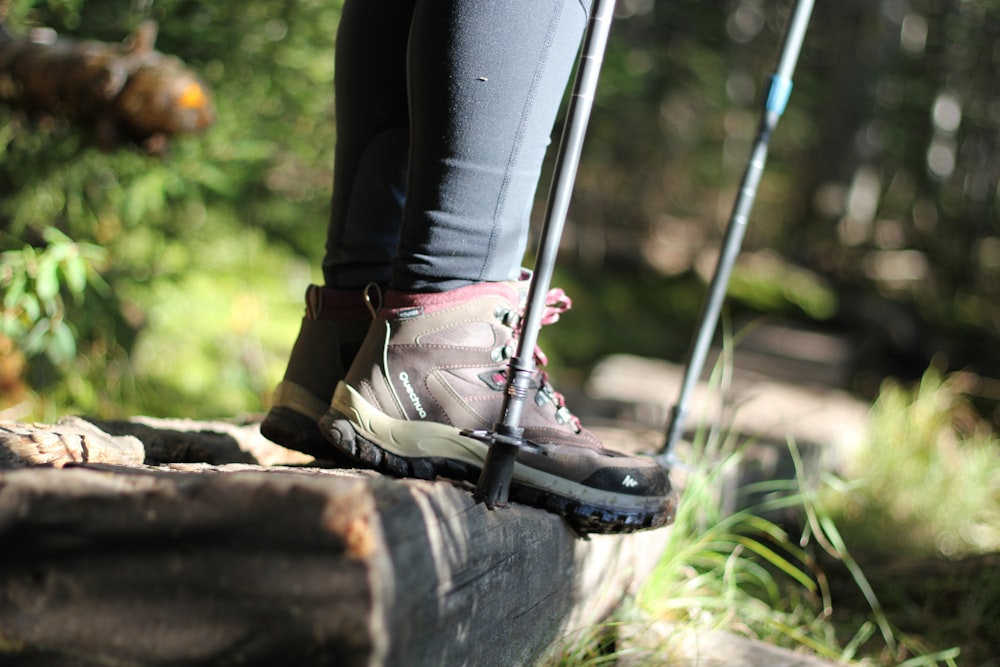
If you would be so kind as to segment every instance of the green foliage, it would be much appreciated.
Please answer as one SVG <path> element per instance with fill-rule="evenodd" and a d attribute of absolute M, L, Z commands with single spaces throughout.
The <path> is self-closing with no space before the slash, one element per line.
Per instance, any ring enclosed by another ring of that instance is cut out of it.
<path fill-rule="evenodd" d="M 848 546 L 841 527 L 822 501 L 826 485 L 841 486 L 840 480 L 829 479 L 817 488 L 804 483 L 795 443 L 788 443 L 799 474 L 798 480 L 766 482 L 754 489 L 767 499 L 760 504 L 731 513 L 724 512 L 722 501 L 727 479 L 739 465 L 744 447 L 717 432 L 702 434 L 675 473 L 681 471 L 683 488 L 677 514 L 663 558 L 636 600 L 636 609 L 627 609 L 602 627 L 589 629 L 547 665 L 616 664 L 619 657 L 637 665 L 673 664 L 675 640 L 687 633 L 711 629 L 733 632 L 844 663 L 954 667 L 960 650 L 953 647 L 940 649 L 899 629 L 881 604 L 880 595 L 890 582 L 871 580 Z M 842 584 L 836 597 L 817 554 L 844 567 L 863 609 L 852 608 L 849 622 L 838 606 L 846 602 Z M 642 635 L 653 622 L 666 623 L 656 629 L 661 643 L 640 642 L 642 659 L 631 656 L 629 642 L 615 642 L 615 638 Z M 767 517 L 790 510 L 803 514 L 806 528 L 796 536 Z M 951 641 L 949 636 L 935 636 L 936 641 Z"/>
<path fill-rule="evenodd" d="M 651 617 L 699 627 L 738 629 L 778 645 L 802 647 L 828 658 L 850 660 L 859 640 L 842 646 L 829 618 L 833 603 L 827 581 L 812 552 L 818 547 L 832 550 L 841 559 L 850 557 L 844 545 L 830 543 L 829 535 L 837 536 L 835 526 L 825 524 L 827 516 L 816 511 L 814 493 L 805 480 L 794 442 L 789 443 L 797 474 L 796 479 L 758 483 L 752 491 L 764 499 L 760 504 L 728 513 L 723 500 L 728 478 L 738 470 L 747 443 L 739 444 L 733 434 L 723 428 L 699 429 L 682 464 L 675 466 L 675 483 L 682 489 L 676 518 L 664 556 L 638 601 Z M 808 528 L 798 539 L 769 517 L 791 508 L 799 509 L 809 517 Z M 713 372 L 712 385 L 717 389 L 726 383 L 731 347 Z M 872 628 L 865 625 L 857 630 L 855 638 L 870 636 Z M 883 625 L 886 640 L 896 642 L 891 630 Z M 868 585 L 862 574 L 858 572 L 858 585 Z"/>
<path fill-rule="evenodd" d="M 207 418 L 239 414 L 268 405 L 270 392 L 279 380 L 302 313 L 302 293 L 313 277 L 304 260 L 283 256 L 275 257 L 262 231 L 242 230 L 234 223 L 203 237 L 204 241 L 189 252 L 192 266 L 169 279 L 162 279 L 126 291 L 143 315 L 146 335 L 140 336 L 130 354 L 133 371 L 143 382 L 135 389 L 146 411 L 163 415 L 177 415 L 178 404 L 184 406 L 184 416 Z"/>
<path fill-rule="evenodd" d="M 891 553 L 904 550 L 912 556 L 938 554 L 952 558 L 1000 550 L 1000 442 L 969 404 L 962 387 L 968 376 L 954 375 L 946 378 L 931 368 L 915 388 L 907 388 L 896 382 L 887 382 L 873 408 L 871 432 L 866 446 L 856 457 L 855 482 L 842 494 L 838 494 L 829 501 L 837 509 L 858 547 L 872 553 Z"/>
<path fill-rule="evenodd" d="M 798 291 L 737 269 L 731 293 L 753 308 L 811 319 L 826 319 L 877 334 L 877 324 L 856 318 L 858 292 L 873 292 L 911 308 L 920 318 L 919 344 L 931 346 L 946 338 L 954 369 L 975 363 L 978 372 L 997 376 L 1000 366 L 990 344 L 999 332 L 1000 210 L 997 197 L 996 86 L 991 66 L 1000 15 L 994 2 L 945 3 L 917 0 L 902 5 L 853 0 L 816 5 L 797 71 L 789 107 L 773 137 L 768 162 L 747 231 L 746 249 L 774 251 L 797 279 L 804 269 L 814 279 Z M 680 234 L 658 239 L 665 226 L 699 230 L 701 247 L 717 247 L 755 131 L 759 104 L 787 16 L 789 4 L 736 1 L 724 5 L 688 2 L 627 2 L 616 24 L 578 182 L 578 201 L 568 228 L 576 231 L 576 258 L 585 272 L 593 272 L 625 254 L 632 263 L 654 243 L 677 247 L 687 242 Z M 931 359 L 924 352 L 893 350 L 916 358 L 910 372 L 918 375 Z"/>
<path fill-rule="evenodd" d="M 166 157 L 159 159 L 127 145 L 105 154 L 95 147 L 91 127 L 70 125 L 62 118 L 27 119 L 15 111 L 0 107 L 0 252 L 4 252 L 2 292 L 4 303 L 3 332 L 28 359 L 26 379 L 36 392 L 31 415 L 44 419 L 71 412 L 216 416 L 260 408 L 290 346 L 301 309 L 301 294 L 312 275 L 302 268 L 302 257 L 315 266 L 322 255 L 334 138 L 331 115 L 333 47 L 340 2 L 191 3 L 180 0 L 151 3 L 66 1 L 4 4 L 6 27 L 15 35 L 36 26 L 50 27 L 65 35 L 119 42 L 145 17 L 159 21 L 158 50 L 181 57 L 210 84 L 218 110 L 218 121 L 205 135 L 175 138 Z M 247 328 L 221 325 L 218 315 L 243 304 L 248 291 L 269 304 L 248 306 L 257 316 L 276 318 Z M 245 347 L 247 336 L 259 338 L 252 364 L 232 351 Z M 301 282 L 293 288 L 277 277 L 293 276 Z"/>
<path fill-rule="evenodd" d="M 735 266 L 728 287 L 728 295 L 761 312 L 798 314 L 803 313 L 814 320 L 827 320 L 835 314 L 838 303 L 837 295 L 823 278 L 813 272 L 789 263 L 773 252 L 763 251 L 747 255 Z"/>
<path fill-rule="evenodd" d="M 787 442 L 796 478 L 761 482 L 744 491 L 761 501 L 734 512 L 725 510 L 725 496 L 749 443 L 741 443 L 724 428 L 700 428 L 672 475 L 674 484 L 682 489 L 678 512 L 662 559 L 631 610 L 627 609 L 603 626 L 588 629 L 549 664 L 616 664 L 618 657 L 638 665 L 671 664 L 672 636 L 700 629 L 723 629 L 848 663 L 923 666 L 955 666 L 967 647 L 970 655 L 992 656 L 996 649 L 983 639 L 995 624 L 997 579 L 987 560 L 978 579 L 943 565 L 940 572 L 918 573 L 919 583 L 900 578 L 899 570 L 872 561 L 871 554 L 884 549 L 895 565 L 943 547 L 938 536 L 953 544 L 949 556 L 996 550 L 996 544 L 969 541 L 968 536 L 995 538 L 999 460 L 995 441 L 976 431 L 960 392 L 962 378 L 943 379 L 932 369 L 916 391 L 887 386 L 872 415 L 872 446 L 859 456 L 857 468 L 846 481 L 828 474 L 808 479 L 796 443 Z M 615 639 L 645 634 L 659 636 L 660 643 L 640 643 L 641 660 L 629 654 L 636 646 Z M 796 533 L 768 517 L 800 516 Z M 725 361 L 713 373 L 713 387 L 726 385 Z M 968 538 L 957 550 L 953 537 L 963 534 Z M 669 624 L 652 632 L 648 626 L 657 621 Z M 931 505 L 941 506 L 936 517 Z"/>
<path fill-rule="evenodd" d="M 543 329 L 540 335 L 551 364 L 563 371 L 573 369 L 579 372 L 610 353 L 626 351 L 655 358 L 682 355 L 689 340 L 692 325 L 700 309 L 701 287 L 693 280 L 681 280 L 665 283 L 652 273 L 612 269 L 599 273 L 589 273 L 557 268 L 554 281 L 572 297 L 573 308 L 560 318 L 558 325 Z M 673 326 L 664 327 L 667 321 Z"/>
<path fill-rule="evenodd" d="M 68 318 L 66 298 L 76 305 L 81 303 L 88 288 L 106 292 L 107 286 L 100 277 L 100 269 L 106 264 L 106 253 L 100 246 L 76 243 L 55 228 L 46 228 L 44 232 L 45 247 L 39 248 L 26 246 L 19 250 L 10 250 L 0 253 L 0 294 L 3 298 L 0 322 L 0 334 L 16 341 L 27 356 L 43 354 L 56 366 L 66 366 L 74 359 L 76 352 L 76 333 Z"/>

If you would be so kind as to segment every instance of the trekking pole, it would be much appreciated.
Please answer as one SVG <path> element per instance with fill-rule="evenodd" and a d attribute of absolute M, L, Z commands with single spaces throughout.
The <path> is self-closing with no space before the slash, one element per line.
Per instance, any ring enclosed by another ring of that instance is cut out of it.
<path fill-rule="evenodd" d="M 474 496 L 490 508 L 507 503 L 516 455 L 522 446 L 531 446 L 523 438 L 523 429 L 520 425 L 524 405 L 536 367 L 534 354 L 564 224 L 568 209 L 612 20 L 616 0 L 594 0 L 579 59 L 578 66 L 554 169 L 540 240 L 540 248 L 529 287 L 526 311 L 522 322 L 516 350 L 510 362 L 500 420 L 495 424 L 492 431 L 467 431 L 466 435 L 489 443 L 489 448 Z"/>
<path fill-rule="evenodd" d="M 657 457 L 668 466 L 674 463 L 674 449 L 681 435 L 687 414 L 690 396 L 702 372 L 709 346 L 712 341 L 734 263 L 738 255 L 756 193 L 766 160 L 771 135 L 785 109 L 792 87 L 792 76 L 802 45 L 813 7 L 813 0 L 797 0 L 787 31 L 777 67 L 770 79 L 770 87 L 763 106 L 763 111 L 758 133 L 725 234 L 723 246 L 686 362 L 686 370 L 676 404 L 673 408 L 664 446 Z"/>

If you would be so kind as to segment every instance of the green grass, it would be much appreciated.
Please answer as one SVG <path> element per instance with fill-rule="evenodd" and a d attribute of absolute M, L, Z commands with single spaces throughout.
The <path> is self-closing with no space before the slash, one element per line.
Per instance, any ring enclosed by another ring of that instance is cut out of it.
<path fill-rule="evenodd" d="M 927 666 L 983 663 L 1000 650 L 993 632 L 1000 624 L 1000 576 L 996 575 L 1000 502 L 1000 444 L 969 406 L 957 375 L 946 379 L 931 369 L 916 388 L 887 382 L 871 413 L 870 437 L 846 480 L 827 474 L 807 482 L 795 442 L 787 443 L 797 470 L 796 479 L 765 481 L 752 490 L 762 502 L 728 515 L 722 511 L 724 479 L 739 466 L 747 445 L 722 429 L 700 431 L 684 458 L 683 488 L 678 515 L 660 564 L 636 600 L 603 627 L 590 629 L 552 662 L 559 665 L 612 665 L 629 656 L 629 665 L 671 664 L 672 632 L 721 629 L 848 664 Z M 624 636 L 649 634 L 655 623 L 662 636 L 638 658 Z M 778 510 L 801 517 L 793 529 L 769 519 Z"/>
<path fill-rule="evenodd" d="M 847 475 L 851 482 L 826 488 L 822 498 L 830 521 L 835 521 L 848 544 L 864 563 L 881 597 L 885 613 L 912 643 L 911 652 L 961 649 L 961 664 L 985 664 L 1000 652 L 995 629 L 1000 626 L 1000 577 L 997 565 L 1000 558 L 1000 439 L 972 408 L 965 387 L 970 376 L 961 373 L 944 376 L 932 367 L 915 387 L 887 381 L 872 409 L 869 445 L 859 453 L 854 467 Z M 852 621 L 858 614 L 847 599 L 838 622 Z M 891 665 L 891 654 L 884 662 Z"/>
<path fill-rule="evenodd" d="M 987 423 L 975 414 L 963 391 L 964 374 L 945 377 L 931 368 L 916 387 L 906 387 L 894 382 L 886 382 L 872 411 L 870 446 L 860 453 L 851 476 L 856 482 L 848 491 L 831 498 L 842 523 L 849 528 L 854 539 L 872 552 L 893 552 L 905 547 L 911 555 L 957 557 L 1000 550 L 1000 444 Z"/>

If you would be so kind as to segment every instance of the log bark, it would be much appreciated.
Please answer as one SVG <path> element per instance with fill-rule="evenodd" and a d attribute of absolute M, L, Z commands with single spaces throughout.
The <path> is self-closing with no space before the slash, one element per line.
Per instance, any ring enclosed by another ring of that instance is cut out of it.
<path fill-rule="evenodd" d="M 577 537 L 558 516 L 517 504 L 493 512 L 474 502 L 469 488 L 442 481 L 396 480 L 361 471 L 236 464 L 174 463 L 155 467 L 68 463 L 63 467 L 21 467 L 0 473 L 0 665 L 219 665 L 242 664 L 337 665 L 531 665 L 564 635 L 601 621 L 652 570 L 669 537 L 669 529 L 619 536 Z"/>

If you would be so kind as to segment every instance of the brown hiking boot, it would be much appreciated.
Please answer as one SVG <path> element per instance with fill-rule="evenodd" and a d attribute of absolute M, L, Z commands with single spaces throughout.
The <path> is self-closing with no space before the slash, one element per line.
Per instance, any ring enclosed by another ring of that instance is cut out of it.
<path fill-rule="evenodd" d="M 344 465 L 354 465 L 353 461 L 331 446 L 319 431 L 318 421 L 327 411 L 335 386 L 344 377 L 372 321 L 361 290 L 348 291 L 310 285 L 305 293 L 306 311 L 283 379 L 274 390 L 272 407 L 261 424 L 261 433 L 274 442 L 315 457 Z"/>
<path fill-rule="evenodd" d="M 509 358 L 514 351 L 526 282 L 480 283 L 443 293 L 414 294 L 389 291 L 345 380 L 335 390 L 330 410 L 320 421 L 321 429 L 330 442 L 366 465 L 393 475 L 433 479 L 436 475 L 476 482 L 489 445 L 463 434 L 463 430 L 492 429 L 500 415 Z M 661 526 L 672 521 L 676 500 L 665 471 L 656 461 L 610 451 L 571 414 L 543 371 L 537 371 L 532 381 L 533 393 L 525 403 L 521 422 L 528 445 L 518 453 L 509 498 L 561 514 L 581 532 L 626 532 Z M 560 291 L 553 289 L 543 323 L 554 322 L 570 303 Z M 535 358 L 543 365 L 544 358 L 539 351 Z"/>

